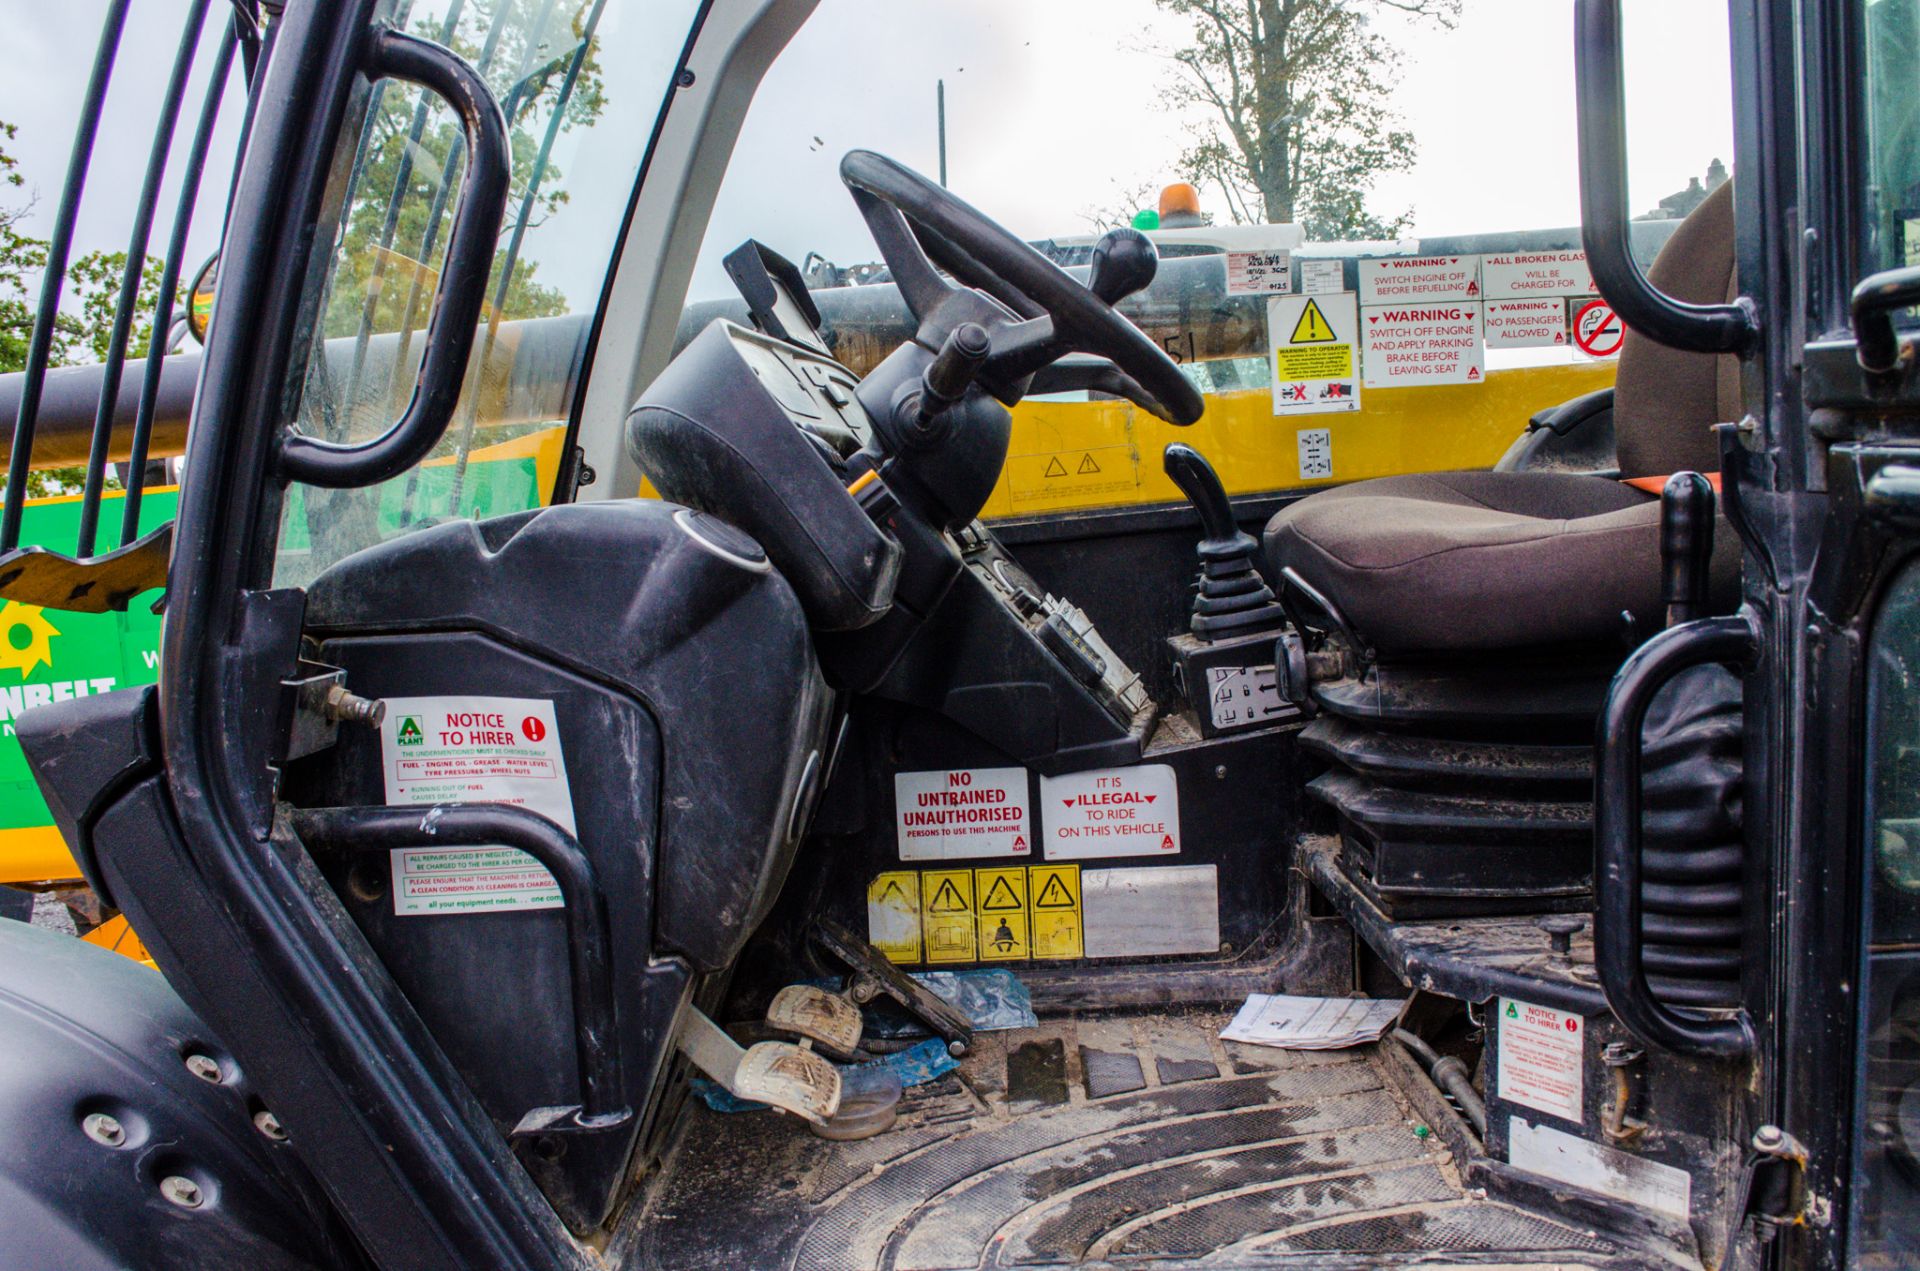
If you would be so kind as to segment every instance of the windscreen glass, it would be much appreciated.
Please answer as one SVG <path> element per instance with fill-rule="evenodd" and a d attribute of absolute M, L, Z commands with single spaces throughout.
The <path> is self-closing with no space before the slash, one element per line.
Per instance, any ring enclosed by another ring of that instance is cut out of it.
<path fill-rule="evenodd" d="M 1068 270 L 1083 269 L 1104 230 L 1134 225 L 1154 239 L 1162 261 L 1154 286 L 1122 305 L 1207 396 L 1206 417 L 1183 431 L 1097 389 L 1045 394 L 1016 407 L 1012 452 L 985 515 L 1004 518 L 1179 500 L 1159 461 L 1165 443 L 1183 440 L 1207 453 L 1231 493 L 1268 492 L 1413 471 L 1491 467 L 1521 437 L 1534 413 L 1611 384 L 1625 330 L 1596 294 L 1581 251 L 1571 7 L 1518 0 L 1279 5 L 1143 0 L 823 0 L 763 80 L 734 151 L 693 275 L 683 341 L 717 316 L 744 317 L 721 261 L 750 237 L 801 267 L 839 358 L 862 374 L 912 333 L 887 269 L 837 174 L 848 150 L 872 149 L 929 176 Z M 1627 0 L 1625 24 L 1633 250 L 1646 266 L 1682 218 L 1732 177 L 1731 93 L 1726 8 Z M 1610 466 L 1610 445 L 1589 466 Z"/>
<path fill-rule="evenodd" d="M 1865 219 L 1864 263 L 1867 272 L 1920 264 L 1920 95 L 1914 88 L 1920 81 L 1920 0 L 1871 0 L 1860 8 L 1864 36 L 1866 185 L 1862 202 Z M 1903 315 L 1908 322 L 1915 319 L 1911 309 Z"/>
<path fill-rule="evenodd" d="M 302 585 L 336 559 L 414 528 L 456 518 L 485 517 L 542 506 L 554 490 L 588 330 L 644 152 L 699 0 L 435 0 L 401 7 L 397 25 L 458 52 L 482 73 L 506 115 L 512 151 L 512 183 L 464 389 L 445 437 L 427 459 L 400 477 L 367 490 L 327 490 L 297 484 L 286 501 L 276 581 Z M 402 416 L 412 395 L 467 157 L 456 115 L 438 97 L 406 82 L 381 80 L 342 138 L 347 183 L 312 271 L 311 346 L 292 386 L 298 431 L 339 444 L 375 439 Z"/>

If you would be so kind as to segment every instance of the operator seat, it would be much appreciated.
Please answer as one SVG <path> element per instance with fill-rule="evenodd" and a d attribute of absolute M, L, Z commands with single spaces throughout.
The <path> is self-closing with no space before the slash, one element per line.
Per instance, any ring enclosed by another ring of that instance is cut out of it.
<path fill-rule="evenodd" d="M 1276 577 L 1289 567 L 1330 601 L 1374 650 L 1383 655 L 1466 654 L 1523 647 L 1620 644 L 1625 610 L 1642 638 L 1661 627 L 1658 487 L 1667 475 L 1684 470 L 1718 472 L 1718 444 L 1711 427 L 1741 415 L 1737 358 L 1676 351 L 1627 331 L 1613 396 L 1620 478 L 1550 471 L 1478 471 L 1414 474 L 1363 481 L 1312 495 L 1276 513 L 1265 530 L 1265 547 Z M 1732 181 L 1720 185 L 1673 233 L 1648 273 L 1652 284 L 1684 302 L 1721 303 L 1736 297 Z M 1716 527 L 1711 596 L 1717 611 L 1733 608 L 1738 591 L 1739 545 L 1723 520 Z"/>

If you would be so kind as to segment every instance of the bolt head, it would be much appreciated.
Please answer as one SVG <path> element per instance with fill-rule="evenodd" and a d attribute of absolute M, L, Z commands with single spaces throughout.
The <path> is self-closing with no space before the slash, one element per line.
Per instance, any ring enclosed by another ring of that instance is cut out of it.
<path fill-rule="evenodd" d="M 276 1142 L 285 1141 L 288 1136 L 284 1128 L 270 1111 L 263 1109 L 253 1115 L 252 1121 L 255 1127 L 262 1135 Z"/>
<path fill-rule="evenodd" d="M 176 1175 L 171 1175 L 161 1179 L 160 1190 L 164 1198 L 179 1207 L 191 1209 L 200 1207 L 204 1201 L 202 1189 L 191 1179 Z"/>
<path fill-rule="evenodd" d="M 1783 1143 L 1785 1138 L 1784 1132 L 1777 1126 L 1768 1124 L 1760 1127 L 1755 1131 L 1753 1141 L 1756 1148 L 1766 1149 L 1777 1147 Z"/>
<path fill-rule="evenodd" d="M 968 1044 L 961 1040 L 956 1039 L 949 1042 L 947 1046 L 948 1053 L 956 1059 L 963 1057 L 968 1053 Z"/>
<path fill-rule="evenodd" d="M 122 1146 L 126 1140 L 126 1133 L 122 1123 L 116 1118 L 106 1113 L 94 1113 L 85 1117 L 82 1122 L 82 1130 L 90 1139 L 106 1147 L 115 1148 Z"/>
<path fill-rule="evenodd" d="M 219 1063 L 212 1058 L 203 1054 L 194 1053 L 186 1056 L 184 1061 L 187 1070 L 197 1077 L 212 1084 L 220 1084 L 223 1078 Z"/>

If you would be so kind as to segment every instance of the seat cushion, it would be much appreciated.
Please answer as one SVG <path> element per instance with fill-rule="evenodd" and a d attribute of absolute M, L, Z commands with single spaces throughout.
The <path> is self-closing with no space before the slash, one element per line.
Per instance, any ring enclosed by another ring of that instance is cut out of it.
<path fill-rule="evenodd" d="M 1276 574 L 1289 566 L 1330 599 L 1363 637 L 1383 653 L 1450 652 L 1616 641 L 1623 635 L 1622 610 L 1633 613 L 1642 636 L 1661 626 L 1658 498 L 1601 477 L 1551 472 L 1450 472 L 1399 476 L 1360 482 L 1311 495 L 1277 513 L 1265 530 L 1266 552 Z M 1716 526 L 1713 592 L 1718 606 L 1731 607 L 1737 588 L 1740 549 L 1722 520 Z"/>

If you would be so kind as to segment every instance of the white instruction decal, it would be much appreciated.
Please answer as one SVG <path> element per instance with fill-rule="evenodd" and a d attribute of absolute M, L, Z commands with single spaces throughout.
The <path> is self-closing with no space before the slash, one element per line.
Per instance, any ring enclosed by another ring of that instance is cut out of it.
<path fill-rule="evenodd" d="M 1333 477 L 1333 465 L 1331 453 L 1331 433 L 1327 428 L 1297 430 L 1298 479 L 1305 481 L 1325 479 Z"/>
<path fill-rule="evenodd" d="M 1474 303 L 1374 307 L 1363 310 L 1365 384 L 1370 388 L 1416 384 L 1475 384 L 1483 382 L 1484 368 L 1480 304 Z"/>
<path fill-rule="evenodd" d="M 574 834 L 576 823 L 553 702 L 547 700 L 473 696 L 388 698 L 381 736 L 385 798 L 389 805 L 505 803 L 539 813 Z M 559 908 L 563 902 L 553 877 L 529 855 L 510 847 L 399 849 L 391 851 L 394 913 L 401 915 L 489 912 Z"/>
<path fill-rule="evenodd" d="M 1269 356 L 1273 373 L 1272 387 L 1273 413 L 1279 415 L 1356 411 L 1359 407 L 1357 307 L 1352 292 L 1312 296 L 1279 296 L 1268 301 L 1267 312 Z"/>
<path fill-rule="evenodd" d="M 1287 706 L 1279 695 L 1275 665 L 1246 667 L 1210 667 L 1207 672 L 1209 713 L 1214 727 L 1221 729 L 1258 723 L 1283 713 Z"/>
<path fill-rule="evenodd" d="M 1166 765 L 1146 765 L 1042 778 L 1041 805 L 1045 809 L 1046 859 L 1053 860 L 1174 855 L 1180 852 L 1178 794 L 1174 769 Z"/>
<path fill-rule="evenodd" d="M 1691 1176 L 1684 1170 L 1588 1141 L 1549 1126 L 1533 1126 L 1516 1116 L 1509 1119 L 1509 1163 L 1513 1166 L 1685 1221 L 1690 1217 Z"/>
<path fill-rule="evenodd" d="M 1364 259 L 1359 262 L 1359 296 L 1361 305 L 1420 303 L 1440 301 L 1472 301 L 1480 298 L 1478 255 L 1444 257 Z"/>
<path fill-rule="evenodd" d="M 1584 1022 L 1580 1016 L 1503 997 L 1499 1006 L 1497 1086 L 1501 1098 L 1577 1123 L 1582 1121 Z"/>
<path fill-rule="evenodd" d="M 1270 250 L 1226 253 L 1226 289 L 1228 294 L 1275 294 L 1291 292 L 1290 253 L 1286 248 Z"/>
<path fill-rule="evenodd" d="M 1483 315 L 1485 346 L 1489 349 L 1513 349 L 1543 347 L 1567 347 L 1568 339 L 1565 303 L 1557 298 L 1486 301 Z"/>
<path fill-rule="evenodd" d="M 1596 290 L 1586 263 L 1585 251 L 1565 250 L 1489 255 L 1482 257 L 1482 283 L 1485 299 L 1496 299 L 1594 294 Z"/>
<path fill-rule="evenodd" d="M 1344 263 L 1337 259 L 1304 259 L 1300 262 L 1301 276 L 1301 292 L 1308 294 L 1335 293 L 1344 291 Z"/>
<path fill-rule="evenodd" d="M 901 772 L 894 777 L 898 852 L 902 861 L 943 860 L 998 856 L 1023 857 L 1032 854 L 1028 817 L 1028 773 L 1023 767 Z"/>

